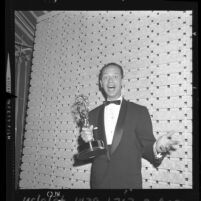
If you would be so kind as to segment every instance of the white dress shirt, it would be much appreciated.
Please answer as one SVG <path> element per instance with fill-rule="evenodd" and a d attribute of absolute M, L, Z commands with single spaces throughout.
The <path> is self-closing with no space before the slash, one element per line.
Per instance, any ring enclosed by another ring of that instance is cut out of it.
<path fill-rule="evenodd" d="M 110 105 L 105 106 L 104 113 L 104 121 L 105 129 L 107 144 L 110 145 L 112 144 L 113 137 L 117 121 L 119 114 L 120 109 L 122 101 L 122 96 L 119 96 L 121 97 L 116 100 L 121 100 L 121 101 L 120 105 L 112 104 L 108 104 Z"/>
<path fill-rule="evenodd" d="M 121 96 L 116 100 L 121 100 L 121 101 L 120 105 L 112 104 L 108 104 L 110 105 L 105 106 L 104 113 L 104 119 L 105 131 L 107 143 L 107 145 L 111 145 L 113 140 L 114 133 L 120 110 L 122 102 L 122 96 Z M 153 146 L 153 149 L 155 157 L 159 159 L 162 158 L 162 154 L 161 153 L 157 153 L 156 148 L 156 141 Z"/>

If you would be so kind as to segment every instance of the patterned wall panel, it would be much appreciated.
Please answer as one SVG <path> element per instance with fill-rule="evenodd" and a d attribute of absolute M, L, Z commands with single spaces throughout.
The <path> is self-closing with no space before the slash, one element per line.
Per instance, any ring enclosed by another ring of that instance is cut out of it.
<path fill-rule="evenodd" d="M 104 99 L 98 87 L 98 77 L 99 71 L 103 65 L 109 62 L 116 62 L 123 66 L 125 73 L 123 92 L 125 98 L 148 107 L 152 119 L 154 134 L 156 138 L 170 130 L 176 130 L 175 137 L 180 140 L 179 148 L 166 157 L 161 165 L 157 169 L 142 158 L 143 188 L 192 188 L 192 51 L 192 11 L 186 11 L 65 11 L 51 13 L 38 22 L 36 32 L 30 91 L 26 123 L 26 128 L 20 178 L 20 188 L 89 188 L 91 163 L 81 166 L 74 166 L 73 155 L 77 153 L 77 139 L 79 135 L 79 130 L 75 125 L 70 110 L 77 94 L 83 93 L 89 97 L 90 110 L 101 104 Z"/>

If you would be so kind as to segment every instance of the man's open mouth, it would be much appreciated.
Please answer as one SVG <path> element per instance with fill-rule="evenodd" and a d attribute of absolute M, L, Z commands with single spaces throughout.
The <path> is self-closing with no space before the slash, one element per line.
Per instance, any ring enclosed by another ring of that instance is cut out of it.
<path fill-rule="evenodd" d="M 115 86 L 108 86 L 108 90 L 114 90 L 115 88 Z"/>

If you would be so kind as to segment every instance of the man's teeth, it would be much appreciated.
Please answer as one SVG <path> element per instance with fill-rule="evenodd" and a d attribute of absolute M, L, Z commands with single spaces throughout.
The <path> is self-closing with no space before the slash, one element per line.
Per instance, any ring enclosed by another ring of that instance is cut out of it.
<path fill-rule="evenodd" d="M 108 87 L 109 92 L 110 91 L 114 91 L 115 89 L 115 87 Z"/>

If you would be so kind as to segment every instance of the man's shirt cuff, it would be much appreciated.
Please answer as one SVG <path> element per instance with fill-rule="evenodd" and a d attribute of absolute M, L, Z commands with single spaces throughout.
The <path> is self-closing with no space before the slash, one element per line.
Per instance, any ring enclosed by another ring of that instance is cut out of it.
<path fill-rule="evenodd" d="M 164 156 L 160 153 L 157 153 L 156 146 L 156 141 L 153 146 L 153 150 L 155 158 L 158 159 L 160 159 Z"/>

